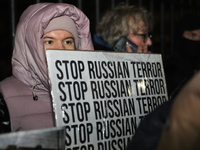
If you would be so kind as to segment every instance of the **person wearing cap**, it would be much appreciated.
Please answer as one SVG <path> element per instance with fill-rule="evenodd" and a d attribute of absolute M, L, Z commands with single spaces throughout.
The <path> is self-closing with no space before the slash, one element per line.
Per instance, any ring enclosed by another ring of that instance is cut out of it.
<path fill-rule="evenodd" d="M 47 128 L 55 126 L 54 117 L 50 92 L 50 86 L 48 80 L 48 73 L 45 52 L 46 49 L 79 50 L 93 50 L 93 46 L 90 33 L 90 24 L 89 20 L 84 13 L 73 5 L 62 3 L 40 3 L 29 6 L 21 16 L 16 30 L 15 43 L 12 59 L 12 69 L 13 75 L 0 82 L 0 100 L 4 99 L 4 103 L 8 108 L 11 131 L 13 132 L 17 131 Z M 2 116 L 1 119 L 0 129 L 4 132 L 2 122 Z M 5 119 L 4 124 L 5 126 Z"/>

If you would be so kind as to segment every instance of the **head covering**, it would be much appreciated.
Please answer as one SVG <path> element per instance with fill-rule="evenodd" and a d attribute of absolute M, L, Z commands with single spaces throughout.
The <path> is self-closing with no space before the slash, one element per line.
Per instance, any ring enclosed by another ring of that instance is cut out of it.
<path fill-rule="evenodd" d="M 76 26 L 74 22 L 70 17 L 66 16 L 60 16 L 62 17 L 53 18 L 48 25 L 44 31 L 44 35 L 45 34 L 51 31 L 58 30 L 64 30 L 70 32 L 73 36 L 75 40 L 75 44 L 77 49 L 78 47 L 78 32 Z"/>
<path fill-rule="evenodd" d="M 184 37 L 183 36 L 184 31 L 188 30 L 188 31 L 200 29 L 200 16 L 191 13 L 184 16 L 177 25 L 175 35 L 175 46 L 174 53 L 175 57 L 182 59 L 184 59 L 191 67 L 195 67 L 199 61 L 200 53 L 200 41 L 195 41 L 188 39 Z"/>
<path fill-rule="evenodd" d="M 52 20 L 59 17 L 63 16 L 67 16 L 71 18 L 74 22 L 77 28 L 78 34 L 78 43 L 77 50 L 93 50 L 93 46 L 91 38 L 90 29 L 90 24 L 89 20 L 84 13 L 73 5 L 68 4 L 64 3 L 39 3 L 30 6 L 25 10 L 21 16 L 16 30 L 15 43 L 12 60 L 13 75 L 18 79 L 31 87 L 36 87 L 37 93 L 43 94 L 43 92 L 48 93 L 50 92 L 50 88 L 48 79 L 48 72 L 44 47 L 42 36 L 44 35 L 44 31 Z"/>
<path fill-rule="evenodd" d="M 190 13 L 182 17 L 178 25 L 179 29 L 179 32 L 183 32 L 182 33 L 186 30 L 192 30 L 199 29 L 200 27 L 200 16 L 196 14 Z"/>

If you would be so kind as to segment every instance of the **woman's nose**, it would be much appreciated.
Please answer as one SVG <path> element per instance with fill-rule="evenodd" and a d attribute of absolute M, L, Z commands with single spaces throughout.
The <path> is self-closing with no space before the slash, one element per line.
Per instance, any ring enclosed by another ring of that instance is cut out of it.
<path fill-rule="evenodd" d="M 145 45 L 150 46 L 152 45 L 152 42 L 150 38 L 148 37 L 146 42 Z"/>
<path fill-rule="evenodd" d="M 65 49 L 65 47 L 63 43 L 61 42 L 57 42 L 55 46 L 56 49 L 63 49 L 61 50 Z"/>

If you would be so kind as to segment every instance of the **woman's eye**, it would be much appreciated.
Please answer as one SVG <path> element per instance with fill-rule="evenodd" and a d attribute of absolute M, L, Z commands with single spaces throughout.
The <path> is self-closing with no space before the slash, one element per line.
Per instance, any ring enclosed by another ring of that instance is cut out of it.
<path fill-rule="evenodd" d="M 66 44 L 71 44 L 73 42 L 69 41 L 65 41 Z"/>
<path fill-rule="evenodd" d="M 66 44 L 71 44 L 69 45 L 73 44 L 73 40 L 67 40 L 63 42 Z"/>
<path fill-rule="evenodd" d="M 46 44 L 52 44 L 52 41 L 45 41 Z"/>

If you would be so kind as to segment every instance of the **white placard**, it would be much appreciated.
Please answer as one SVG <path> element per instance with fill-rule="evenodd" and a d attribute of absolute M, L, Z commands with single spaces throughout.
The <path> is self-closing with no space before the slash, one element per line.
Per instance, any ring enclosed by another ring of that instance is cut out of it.
<path fill-rule="evenodd" d="M 69 150 L 74 149 L 86 150 L 125 149 L 127 143 L 135 133 L 139 123 L 144 116 L 155 109 L 160 104 L 168 100 L 165 78 L 161 55 L 156 54 L 123 53 L 99 51 L 75 51 L 53 50 L 47 50 L 47 60 L 49 72 L 51 88 L 51 92 L 56 120 L 56 126 L 66 126 L 65 133 L 66 137 L 65 141 L 66 149 Z"/>

